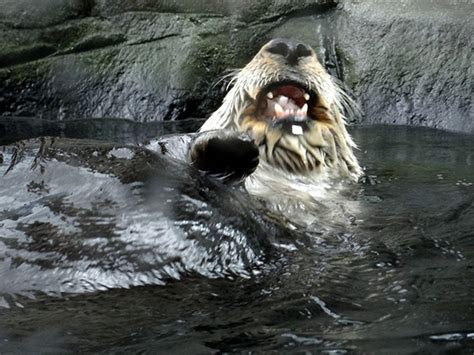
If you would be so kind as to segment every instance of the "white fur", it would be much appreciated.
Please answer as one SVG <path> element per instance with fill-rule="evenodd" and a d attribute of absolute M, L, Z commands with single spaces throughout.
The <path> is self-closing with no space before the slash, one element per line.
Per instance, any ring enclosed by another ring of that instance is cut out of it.
<path fill-rule="evenodd" d="M 335 117 L 336 123 L 347 145 L 348 157 L 358 167 L 357 162 L 351 151 L 356 147 L 353 141 L 345 129 L 344 111 L 351 113 L 356 106 L 352 100 L 320 65 L 317 60 L 296 69 L 284 66 L 271 60 L 267 60 L 259 53 L 246 67 L 239 71 L 235 71 L 229 85 L 233 85 L 225 97 L 222 104 L 201 127 L 200 131 L 220 129 L 239 131 L 239 119 L 242 113 L 249 105 L 249 100 L 255 100 L 259 91 L 269 84 L 283 80 L 293 79 L 303 83 L 325 100 L 327 105 L 337 111 Z M 251 194 L 264 198 L 271 207 L 282 212 L 292 221 L 297 223 L 308 224 L 313 222 L 317 213 L 318 221 L 322 217 L 317 211 L 326 205 L 324 215 L 334 219 L 333 213 L 344 216 L 335 205 L 341 205 L 340 192 L 344 185 L 340 176 L 330 169 L 324 169 L 306 174 L 293 174 L 273 166 L 261 159 L 256 171 L 246 179 L 245 186 Z M 361 170 L 352 173 L 347 172 L 349 179 L 356 180 Z M 313 71 L 318 71 L 316 76 Z"/>

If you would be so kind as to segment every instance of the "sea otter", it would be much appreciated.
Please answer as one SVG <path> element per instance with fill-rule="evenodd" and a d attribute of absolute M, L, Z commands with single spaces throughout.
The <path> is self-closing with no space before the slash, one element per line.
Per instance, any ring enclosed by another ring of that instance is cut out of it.
<path fill-rule="evenodd" d="M 158 284 L 190 274 L 213 278 L 240 275 L 248 277 L 257 265 L 263 265 L 276 249 L 294 250 L 295 245 L 317 242 L 322 239 L 305 238 L 334 227 L 337 236 L 348 233 L 347 222 L 353 222 L 353 200 L 346 198 L 344 180 L 356 180 L 361 171 L 353 152 L 354 144 L 346 131 L 342 114 L 347 98 L 317 61 L 314 51 L 303 43 L 279 39 L 267 43 L 249 64 L 236 74 L 222 105 L 204 124 L 198 133 L 163 137 L 141 147 L 134 145 L 59 138 L 45 138 L 15 145 L 4 154 L 9 165 L 1 164 L 0 203 L 0 236 L 0 250 L 0 293 L 11 294 L 34 291 L 75 293 L 141 285 Z M 204 176 L 198 169 L 225 182 L 243 182 L 250 195 L 237 188 L 225 186 Z"/>
<path fill-rule="evenodd" d="M 231 82 L 233 86 L 225 97 L 222 104 L 203 125 L 196 136 L 164 137 L 158 141 L 161 152 L 186 160 L 197 168 L 225 181 L 237 181 L 244 179 L 246 189 L 252 194 L 263 197 L 280 210 L 299 209 L 301 204 L 316 203 L 331 190 L 336 189 L 335 183 L 343 179 L 356 181 L 362 172 L 353 151 L 355 145 L 346 129 L 343 112 L 353 107 L 353 102 L 321 65 L 313 49 L 304 43 L 286 39 L 274 39 L 264 45 L 251 61 L 232 78 Z"/>

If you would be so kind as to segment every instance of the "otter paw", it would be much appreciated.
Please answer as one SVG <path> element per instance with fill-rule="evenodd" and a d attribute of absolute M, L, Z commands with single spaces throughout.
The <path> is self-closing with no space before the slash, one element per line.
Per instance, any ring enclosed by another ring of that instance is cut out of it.
<path fill-rule="evenodd" d="M 239 182 L 249 175 L 254 172 L 258 165 L 259 161 L 259 152 L 258 148 L 247 135 L 238 135 L 220 130 L 203 132 L 197 136 L 191 145 L 189 156 L 191 165 L 204 172 L 227 183 L 232 183 Z"/>

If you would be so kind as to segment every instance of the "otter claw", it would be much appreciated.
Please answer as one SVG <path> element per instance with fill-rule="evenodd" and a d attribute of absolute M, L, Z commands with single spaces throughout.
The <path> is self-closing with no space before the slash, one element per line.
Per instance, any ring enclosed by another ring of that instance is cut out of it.
<path fill-rule="evenodd" d="M 239 182 L 255 171 L 259 162 L 259 152 L 258 148 L 254 142 L 249 136 L 230 134 L 227 131 L 218 130 L 214 131 L 207 131 L 197 136 L 195 140 L 191 144 L 189 158 L 191 165 L 211 176 L 215 177 L 227 183 L 232 183 Z"/>

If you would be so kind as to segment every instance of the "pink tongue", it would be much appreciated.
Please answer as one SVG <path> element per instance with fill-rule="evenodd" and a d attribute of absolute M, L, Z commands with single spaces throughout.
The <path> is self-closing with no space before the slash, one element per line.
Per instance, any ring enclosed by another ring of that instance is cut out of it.
<path fill-rule="evenodd" d="M 295 110 L 295 111 L 299 109 L 299 106 L 294 103 L 293 100 L 289 99 L 285 100 L 286 102 L 287 103 L 283 103 L 281 99 L 279 100 L 277 100 L 277 101 L 284 110 Z"/>

